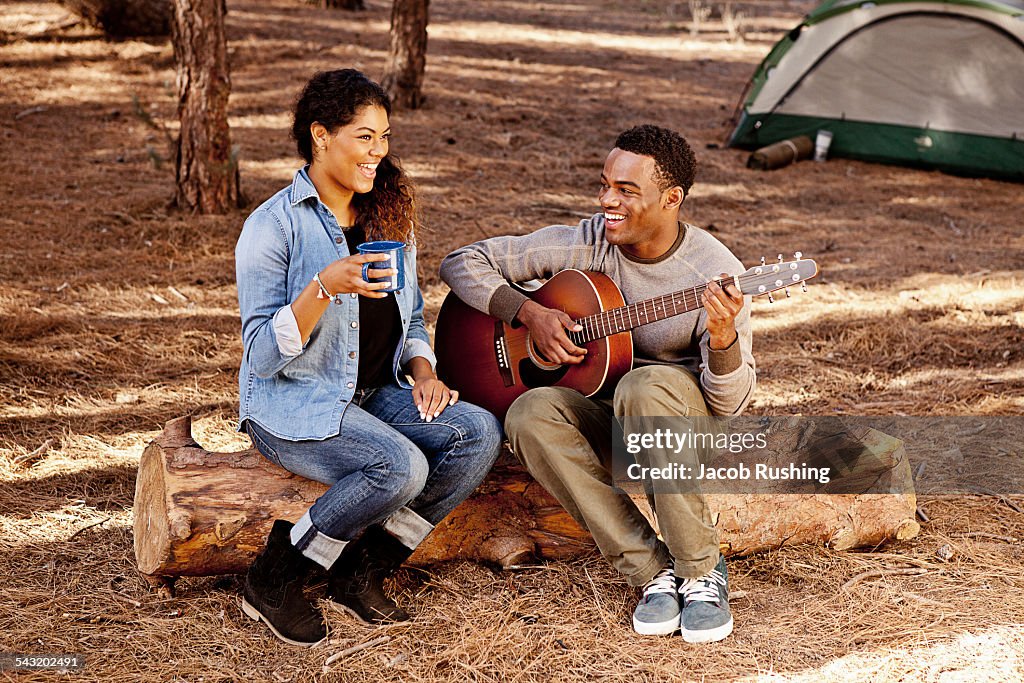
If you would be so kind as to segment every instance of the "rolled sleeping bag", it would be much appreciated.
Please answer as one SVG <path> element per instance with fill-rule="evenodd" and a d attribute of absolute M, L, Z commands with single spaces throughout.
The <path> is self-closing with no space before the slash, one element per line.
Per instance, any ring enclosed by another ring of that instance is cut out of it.
<path fill-rule="evenodd" d="M 754 151 L 747 160 L 747 168 L 762 170 L 770 170 L 786 166 L 798 160 L 811 158 L 814 150 L 814 142 L 808 136 L 799 136 L 777 142 Z"/>

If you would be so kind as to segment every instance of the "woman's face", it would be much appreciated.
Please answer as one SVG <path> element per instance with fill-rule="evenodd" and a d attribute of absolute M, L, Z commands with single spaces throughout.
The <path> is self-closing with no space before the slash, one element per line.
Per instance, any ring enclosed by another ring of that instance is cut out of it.
<path fill-rule="evenodd" d="M 327 132 L 321 124 L 315 122 L 311 128 L 313 134 L 314 162 L 342 189 L 361 194 L 372 191 L 378 163 L 388 154 L 390 131 L 388 116 L 383 107 L 372 105 L 359 110 L 351 123 L 338 129 L 332 134 Z"/>

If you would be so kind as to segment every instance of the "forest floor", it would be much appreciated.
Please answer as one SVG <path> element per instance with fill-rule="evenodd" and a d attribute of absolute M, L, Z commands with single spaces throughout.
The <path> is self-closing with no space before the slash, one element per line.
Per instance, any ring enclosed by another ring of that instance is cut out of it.
<path fill-rule="evenodd" d="M 249 442 L 235 432 L 240 344 L 232 249 L 247 211 L 288 182 L 300 162 L 288 137 L 290 108 L 303 82 L 316 70 L 353 66 L 379 78 L 387 51 L 390 2 L 370 0 L 362 13 L 323 10 L 296 0 L 229 0 L 228 31 L 232 84 L 230 123 L 248 206 L 223 217 L 190 216 L 169 208 L 175 174 L 169 145 L 177 127 L 174 56 L 167 40 L 111 42 L 76 21 L 58 4 L 4 0 L 0 28 L 0 189 L 8 198 L 0 230 L 0 653 L 83 654 L 87 663 L 73 680 L 234 681 L 378 680 L 427 681 L 1014 681 L 1024 679 L 1024 518 L 1021 495 L 921 496 L 926 522 L 919 537 L 869 552 L 787 547 L 730 562 L 736 634 L 708 647 L 634 635 L 628 621 L 637 596 L 598 555 L 507 574 L 467 562 L 400 571 L 394 586 L 416 614 L 413 623 L 367 628 L 323 603 L 335 638 L 312 651 L 289 649 L 239 612 L 239 577 L 181 579 L 175 599 L 160 600 L 137 574 L 132 549 L 132 500 L 139 455 L 167 420 L 191 412 L 198 441 L 212 450 L 241 450 Z M 800 250 L 822 268 L 807 294 L 752 305 L 759 386 L 750 411 L 763 415 L 988 416 L 1024 413 L 1024 244 L 1021 185 L 842 160 L 804 162 L 770 173 L 745 169 L 746 152 L 722 148 L 737 98 L 761 58 L 814 4 L 804 1 L 709 3 L 718 10 L 695 31 L 686 3 L 661 0 L 437 0 L 432 3 L 425 108 L 393 116 L 394 145 L 417 184 L 426 230 L 421 236 L 420 273 L 431 323 L 446 290 L 436 277 L 439 260 L 454 247 L 488 235 L 524 233 L 547 224 L 573 222 L 594 212 L 600 167 L 618 132 L 636 123 L 655 122 L 683 131 L 698 154 L 701 171 L 684 208 L 685 220 L 713 231 L 745 264 Z M 387 635 L 326 668 L 328 656 Z M 64 678 L 0 671 L 3 680 Z M 883 572 L 843 590 L 850 578 L 871 569 Z M 1020 462 L 1020 442 L 1002 444 Z"/>

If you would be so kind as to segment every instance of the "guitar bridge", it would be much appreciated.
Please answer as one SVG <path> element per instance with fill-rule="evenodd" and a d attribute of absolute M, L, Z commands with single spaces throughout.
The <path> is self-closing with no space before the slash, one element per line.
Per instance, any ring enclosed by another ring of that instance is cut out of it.
<path fill-rule="evenodd" d="M 514 379 L 510 363 L 504 329 L 504 323 L 499 320 L 495 321 L 494 339 L 495 357 L 497 365 L 505 387 L 511 387 L 514 383 Z"/>

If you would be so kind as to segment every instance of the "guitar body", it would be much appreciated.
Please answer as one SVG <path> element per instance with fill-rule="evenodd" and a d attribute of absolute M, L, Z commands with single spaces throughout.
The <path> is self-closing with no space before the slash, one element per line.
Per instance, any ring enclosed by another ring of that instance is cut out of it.
<path fill-rule="evenodd" d="M 612 390 L 619 379 L 632 368 L 633 352 L 632 334 L 627 331 L 600 338 L 584 345 L 588 353 L 579 365 L 561 365 L 548 362 L 534 350 L 527 327 L 511 325 L 468 306 L 453 293 L 449 293 L 440 310 L 435 330 L 435 341 L 438 376 L 450 387 L 460 392 L 460 398 L 485 408 L 503 420 L 510 405 L 529 389 L 544 386 L 565 386 L 589 396 Z M 565 311 L 573 320 L 625 305 L 622 294 L 612 280 L 602 273 L 566 270 L 557 274 L 535 291 L 524 293 L 545 307 Z"/>
<path fill-rule="evenodd" d="M 511 325 L 471 308 L 451 292 L 440 309 L 435 334 L 438 375 L 463 398 L 483 407 L 503 420 L 511 404 L 528 389 L 546 386 L 564 386 L 590 396 L 609 392 L 632 367 L 633 351 L 631 329 L 702 308 L 702 295 L 710 284 L 699 284 L 626 305 L 618 287 L 603 273 L 568 270 L 560 272 L 537 290 L 525 294 L 543 306 L 563 311 L 583 325 L 583 331 L 570 333 L 588 352 L 581 364 L 564 366 L 549 362 L 537 353 L 525 326 Z M 798 284 L 806 290 L 806 280 L 818 274 L 817 264 L 796 252 L 795 260 L 768 264 L 763 257 L 760 264 L 738 275 L 729 275 L 715 281 L 719 287 L 734 286 L 745 296 L 766 296 L 774 302 L 771 293 Z"/>

